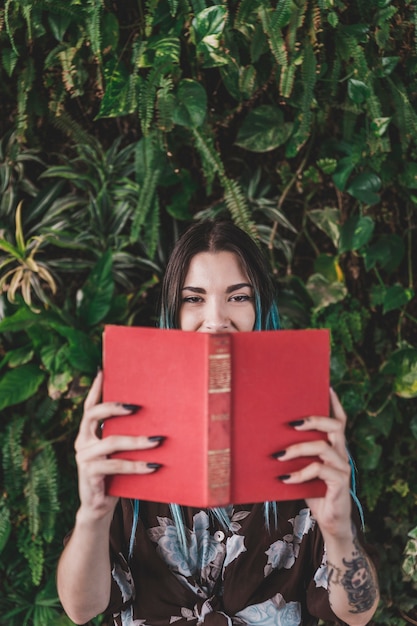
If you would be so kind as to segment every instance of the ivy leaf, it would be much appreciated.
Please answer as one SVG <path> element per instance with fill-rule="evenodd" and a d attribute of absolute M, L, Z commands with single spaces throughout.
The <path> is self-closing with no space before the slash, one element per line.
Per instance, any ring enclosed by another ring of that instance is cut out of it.
<path fill-rule="evenodd" d="M 351 156 L 347 156 L 340 159 L 337 164 L 336 170 L 333 175 L 332 178 L 335 185 L 339 190 L 344 191 L 347 182 L 355 166 L 355 161 Z"/>
<path fill-rule="evenodd" d="M 132 79 L 123 63 L 115 57 L 112 57 L 104 64 L 105 92 L 101 102 L 99 112 L 94 119 L 117 117 L 129 114 L 135 111 L 137 105 L 136 98 L 131 96 L 135 90 Z"/>
<path fill-rule="evenodd" d="M 2 375 L 0 382 L 0 410 L 10 406 L 18 404 L 25 401 L 37 392 L 45 377 L 45 373 L 40 370 L 38 366 L 32 363 L 23 365 L 22 366 L 8 371 Z"/>
<path fill-rule="evenodd" d="M 370 217 L 352 216 L 344 224 L 341 229 L 339 245 L 339 254 L 349 251 L 357 250 L 368 243 L 372 236 L 374 229 L 374 222 Z"/>
<path fill-rule="evenodd" d="M 341 268 L 338 261 L 338 257 L 327 254 L 320 254 L 315 260 L 314 264 L 314 268 L 315 272 L 323 276 L 331 283 L 339 282 L 343 282 L 344 276 Z"/>
<path fill-rule="evenodd" d="M 249 113 L 245 119 L 238 133 L 236 141 L 236 145 L 253 152 L 260 152 L 262 153 L 270 151 L 285 143 L 291 133 L 293 125 L 290 123 L 285 123 L 283 113 L 279 108 L 269 105 L 262 105 Z"/>
<path fill-rule="evenodd" d="M 395 56 L 391 56 L 387 57 L 381 57 L 381 67 L 377 71 L 377 75 L 380 77 L 385 77 L 390 75 L 393 71 L 397 65 L 401 57 Z"/>
<path fill-rule="evenodd" d="M 326 206 L 324 209 L 315 209 L 308 212 L 308 216 L 318 228 L 328 235 L 328 236 L 332 241 L 335 246 L 337 246 L 340 236 L 340 225 L 339 221 L 340 217 L 340 212 L 338 208 Z"/>
<path fill-rule="evenodd" d="M 390 287 L 386 291 L 383 303 L 383 313 L 385 314 L 393 310 L 398 309 L 406 305 L 411 301 L 414 296 L 414 290 L 405 288 L 400 285 L 395 285 Z"/>
<path fill-rule="evenodd" d="M 405 347 L 391 354 L 387 363 L 383 368 L 384 374 L 393 374 L 393 384 L 394 392 L 399 396 L 407 399 L 417 397 L 417 349 L 409 347 Z"/>
<path fill-rule="evenodd" d="M 203 86 L 191 79 L 185 79 L 180 82 L 176 96 L 176 104 L 173 113 L 173 119 L 174 123 L 191 129 L 200 127 L 203 123 L 205 119 L 207 110 L 207 93 Z"/>
<path fill-rule="evenodd" d="M 379 464 L 382 451 L 381 445 L 376 443 L 375 437 L 372 435 L 366 435 L 361 438 L 360 448 L 359 446 L 358 451 L 358 455 L 360 463 L 360 467 L 364 470 L 373 470 L 377 468 Z"/>
<path fill-rule="evenodd" d="M 342 282 L 331 282 L 324 276 L 316 273 L 309 277 L 306 288 L 314 304 L 314 309 L 317 311 L 324 308 L 330 304 L 338 302 L 344 299 L 347 293 L 347 290 L 345 286 Z"/>
<path fill-rule="evenodd" d="M 220 39 L 226 23 L 228 11 L 225 6 L 218 5 L 209 7 L 198 13 L 192 21 L 192 32 L 196 45 L 197 53 L 202 55 L 204 60 L 203 67 L 214 67 L 223 65 L 228 63 L 227 55 L 220 49 Z"/>
<path fill-rule="evenodd" d="M 384 135 L 388 128 L 392 118 L 390 117 L 379 117 L 373 119 L 370 126 L 372 131 L 377 137 L 381 137 Z"/>
<path fill-rule="evenodd" d="M 68 28 L 71 23 L 72 19 L 71 15 L 64 12 L 58 12 L 48 11 L 47 13 L 49 25 L 53 35 L 58 42 L 63 42 L 65 34 Z"/>
<path fill-rule="evenodd" d="M 102 20 L 101 31 L 101 46 L 103 54 L 108 54 L 110 51 L 115 52 L 117 49 L 119 41 L 119 23 L 117 18 L 115 14 L 111 12 L 106 12 L 103 16 Z"/>
<path fill-rule="evenodd" d="M 384 269 L 389 273 L 392 273 L 400 265 L 405 253 L 405 248 L 403 240 L 399 235 L 393 234 L 384 234 L 379 237 L 377 241 L 366 249 L 363 253 L 365 268 L 368 271 L 372 269 L 377 265 Z"/>
<path fill-rule="evenodd" d="M 112 275 L 112 253 L 108 249 L 94 267 L 82 289 L 77 293 L 77 314 L 82 323 L 88 327 L 94 326 L 104 319 L 110 309 L 114 291 L 114 283 Z"/>
<path fill-rule="evenodd" d="M 380 199 L 378 192 L 381 187 L 381 179 L 374 172 L 363 172 L 354 179 L 347 189 L 348 193 L 360 201 L 370 205 L 376 204 Z"/>
<path fill-rule="evenodd" d="M 364 102 L 368 98 L 371 93 L 369 88 L 366 84 L 361 81 L 351 78 L 348 82 L 348 94 L 351 100 L 356 104 L 360 104 Z"/>

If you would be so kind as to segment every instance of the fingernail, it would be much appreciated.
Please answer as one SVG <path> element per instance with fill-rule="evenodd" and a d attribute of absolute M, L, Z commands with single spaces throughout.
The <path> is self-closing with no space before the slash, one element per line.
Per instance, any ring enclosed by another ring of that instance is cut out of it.
<path fill-rule="evenodd" d="M 122 408 L 131 412 L 135 412 L 141 410 L 142 408 L 142 406 L 140 405 L 124 403 L 121 403 Z"/>
<path fill-rule="evenodd" d="M 279 450 L 281 451 L 274 452 L 271 456 L 275 459 L 277 459 L 285 455 L 286 451 L 284 450 Z"/>
<path fill-rule="evenodd" d="M 146 464 L 147 468 L 157 470 L 161 468 L 162 466 L 162 464 L 151 462 L 149 462 Z"/>
<path fill-rule="evenodd" d="M 302 425 L 306 422 L 305 421 L 304 419 L 300 419 L 298 420 L 294 420 L 289 422 L 289 425 L 293 427 L 297 427 Z"/>
<path fill-rule="evenodd" d="M 156 442 L 160 444 L 167 438 L 164 436 L 149 436 L 148 439 L 148 441 L 152 442 Z"/>
<path fill-rule="evenodd" d="M 279 480 L 284 481 L 288 480 L 291 476 L 290 474 L 286 474 L 282 475 L 275 477 Z"/>

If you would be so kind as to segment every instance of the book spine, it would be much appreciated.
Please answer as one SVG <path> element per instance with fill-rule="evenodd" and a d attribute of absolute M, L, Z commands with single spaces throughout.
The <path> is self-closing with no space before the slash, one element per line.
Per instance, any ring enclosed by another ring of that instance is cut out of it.
<path fill-rule="evenodd" d="M 231 500 L 231 452 L 230 448 L 231 434 L 231 381 L 232 377 L 231 364 L 231 334 L 211 334 L 207 336 L 209 341 L 208 360 L 208 453 L 207 457 L 208 497 L 209 506 L 214 507 L 228 504 Z"/>

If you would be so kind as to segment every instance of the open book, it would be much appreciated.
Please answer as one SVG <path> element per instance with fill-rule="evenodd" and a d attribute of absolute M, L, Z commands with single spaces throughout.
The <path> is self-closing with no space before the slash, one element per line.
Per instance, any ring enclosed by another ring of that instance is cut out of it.
<path fill-rule="evenodd" d="M 137 327 L 107 326 L 104 333 L 103 346 L 104 389 L 103 400 L 138 404 L 144 407 L 137 414 L 111 418 L 105 422 L 102 435 L 121 434 L 167 437 L 162 445 L 151 450 L 117 453 L 121 457 L 163 464 L 157 472 L 145 475 L 117 475 L 108 478 L 108 492 L 117 496 L 203 507 L 323 496 L 326 486 L 318 479 L 299 485 L 284 484 L 277 476 L 290 473 L 312 462 L 311 457 L 279 462 L 270 455 L 296 442 L 324 438 L 323 433 L 298 431 L 289 425 L 290 421 L 313 415 L 329 415 L 329 332 L 325 330 L 287 330 L 215 334 Z"/>

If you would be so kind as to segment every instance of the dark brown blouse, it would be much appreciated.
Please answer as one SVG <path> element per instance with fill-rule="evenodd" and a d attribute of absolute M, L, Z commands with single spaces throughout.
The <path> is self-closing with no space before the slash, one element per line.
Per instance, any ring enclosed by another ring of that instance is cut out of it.
<path fill-rule="evenodd" d="M 112 594 L 108 611 L 113 615 L 116 626 L 168 626 L 175 623 L 179 626 L 196 626 L 203 623 L 207 626 L 232 626 L 239 625 L 262 626 L 309 626 L 317 623 L 319 618 L 339 623 L 328 604 L 326 555 L 320 531 L 304 501 L 278 502 L 278 521 L 272 521 L 268 530 L 265 520 L 263 504 L 243 505 L 227 509 L 232 523 L 227 531 L 210 511 L 183 507 L 182 512 L 186 530 L 187 550 L 182 547 L 169 505 L 141 501 L 139 520 L 132 554 L 129 560 L 129 543 L 132 527 L 133 509 L 131 500 L 121 500 L 116 510 L 111 530 Z"/>

